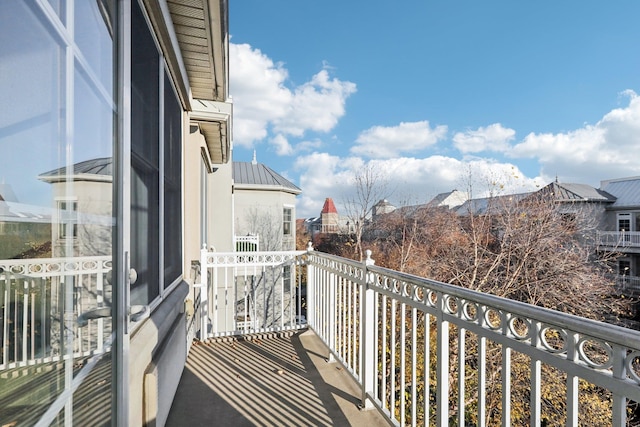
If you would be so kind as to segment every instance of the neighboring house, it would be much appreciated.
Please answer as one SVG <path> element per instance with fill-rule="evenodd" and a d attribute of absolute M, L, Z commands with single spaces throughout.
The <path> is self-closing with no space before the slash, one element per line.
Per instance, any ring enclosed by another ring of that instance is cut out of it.
<path fill-rule="evenodd" d="M 111 242 L 112 191 L 113 173 L 111 156 L 80 162 L 69 168 L 64 167 L 43 173 L 38 176 L 40 180 L 51 184 L 53 192 L 53 203 L 52 207 L 53 217 L 52 223 L 57 225 L 51 228 L 51 240 L 52 254 L 54 258 L 61 257 L 98 256 L 112 254 L 112 248 Z M 68 195 L 67 186 L 71 184 L 74 188 L 73 195 Z"/>
<path fill-rule="evenodd" d="M 394 212 L 403 215 L 411 216 L 426 209 L 440 208 L 443 209 L 454 210 L 458 208 L 468 201 L 468 197 L 465 193 L 458 190 L 451 190 L 453 191 L 438 194 L 426 204 L 413 205 L 397 207 L 388 202 L 386 199 L 381 200 L 372 207 L 372 220 L 375 221 L 377 217 Z"/>
<path fill-rule="evenodd" d="M 122 0 L 61 2 L 0 2 L 1 64 L 0 167 L 3 181 L 0 205 L 0 247 L 17 247 L 0 260 L 0 299 L 4 308 L 0 326 L 0 420 L 21 425 L 41 424 L 138 426 L 164 425 L 185 363 L 188 349 L 187 326 L 192 318 L 191 302 L 199 295 L 193 266 L 197 266 L 203 245 L 222 251 L 233 250 L 233 204 L 231 162 L 232 108 L 228 88 L 228 0 Z"/>
<path fill-rule="evenodd" d="M 319 216 L 306 219 L 304 223 L 307 231 L 312 238 L 319 234 L 344 234 L 354 232 L 354 226 L 349 218 L 344 216 L 339 215 L 338 211 L 332 198 L 326 198 Z"/>
<path fill-rule="evenodd" d="M 296 213 L 295 208 L 296 196 L 302 192 L 298 187 L 265 165 L 257 162 L 254 154 L 253 162 L 233 162 L 233 201 L 235 232 L 235 236 L 257 236 L 260 250 L 270 251 L 277 250 L 295 250 L 296 229 L 295 225 Z"/>
<path fill-rule="evenodd" d="M 607 206 L 604 215 L 604 219 L 599 236 L 599 249 L 605 251 L 612 251 L 620 254 L 616 265 L 617 283 L 623 292 L 635 296 L 640 296 L 640 177 L 629 177 L 627 178 L 605 180 L 601 182 L 601 190 L 605 191 L 615 197 L 615 201 Z"/>
<path fill-rule="evenodd" d="M 467 194 L 458 190 L 451 190 L 453 191 L 438 194 L 430 201 L 427 204 L 428 207 L 445 207 L 449 209 L 454 209 L 460 206 L 466 202 L 469 198 Z"/>

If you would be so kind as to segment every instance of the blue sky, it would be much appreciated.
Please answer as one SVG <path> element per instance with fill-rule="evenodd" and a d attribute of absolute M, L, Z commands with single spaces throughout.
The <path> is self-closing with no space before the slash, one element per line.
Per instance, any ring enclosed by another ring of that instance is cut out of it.
<path fill-rule="evenodd" d="M 255 148 L 259 160 L 303 188 L 297 204 L 297 217 L 317 216 L 326 197 L 332 197 L 339 208 L 350 194 L 352 175 L 368 165 L 380 171 L 388 184 L 386 197 L 395 204 L 424 203 L 440 192 L 471 187 L 476 197 L 498 188 L 503 192 L 528 192 L 557 178 L 562 182 L 580 182 L 598 186 L 603 179 L 640 175 L 640 4 L 637 0 L 587 1 L 425 0 L 388 1 L 230 0 L 230 90 L 234 104 L 234 161 L 250 161 Z"/>

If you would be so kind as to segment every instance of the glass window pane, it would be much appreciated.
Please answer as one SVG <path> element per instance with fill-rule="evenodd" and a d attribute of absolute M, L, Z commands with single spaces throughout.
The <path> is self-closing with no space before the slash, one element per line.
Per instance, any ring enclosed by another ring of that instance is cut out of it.
<path fill-rule="evenodd" d="M 113 149 L 113 41 L 103 21 L 94 22 L 95 29 L 81 42 L 88 48 L 102 48 L 101 73 L 93 65 L 72 56 L 77 46 L 68 49 L 66 43 L 75 43 L 66 29 L 48 21 L 60 18 L 38 2 L 0 2 L 0 93 L 0 203 L 0 307 L 4 308 L 0 326 L 0 420 L 19 425 L 33 425 L 69 385 L 68 380 L 82 371 L 87 357 L 97 356 L 97 368 L 84 371 L 96 386 L 89 392 L 84 382 L 66 405 L 74 419 L 64 420 L 64 409 L 46 422 L 56 425 L 68 420 L 75 425 L 109 425 L 111 416 L 110 357 L 102 357 L 108 353 L 111 330 L 111 317 L 87 319 L 87 312 L 108 308 L 111 303 L 112 228 L 114 223 L 112 201 L 113 178 L 110 167 Z M 77 20 L 82 20 L 97 10 L 96 2 L 87 2 L 84 12 L 76 11 Z M 65 1 L 51 1 L 54 12 L 64 17 L 67 5 Z"/>
<path fill-rule="evenodd" d="M 131 121 L 132 168 L 131 189 L 131 267 L 137 271 L 138 279 L 131 287 L 131 298 L 132 304 L 146 305 L 159 295 L 159 233 L 159 202 L 159 118 L 160 110 L 159 71 L 160 57 L 144 16 L 137 2 L 133 2 L 132 13 L 131 90 L 131 108 L 132 112 Z"/>
<path fill-rule="evenodd" d="M 164 90 L 164 210 L 164 269 L 165 273 L 164 282 L 165 287 L 169 285 L 181 275 L 182 249 L 181 182 L 181 168 L 182 162 L 181 151 L 182 123 L 181 116 L 182 110 L 168 77 L 165 73 Z"/>

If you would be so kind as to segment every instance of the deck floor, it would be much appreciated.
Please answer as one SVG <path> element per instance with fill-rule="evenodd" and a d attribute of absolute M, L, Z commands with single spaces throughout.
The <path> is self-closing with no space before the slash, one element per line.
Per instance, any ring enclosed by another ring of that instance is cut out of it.
<path fill-rule="evenodd" d="M 383 426 L 389 425 L 376 410 L 359 410 L 360 394 L 359 388 L 347 371 L 338 363 L 327 361 L 328 349 L 312 331 L 301 331 L 295 334 L 235 340 L 225 339 L 212 340 L 192 346 L 167 422 L 167 427 L 226 426 Z"/>

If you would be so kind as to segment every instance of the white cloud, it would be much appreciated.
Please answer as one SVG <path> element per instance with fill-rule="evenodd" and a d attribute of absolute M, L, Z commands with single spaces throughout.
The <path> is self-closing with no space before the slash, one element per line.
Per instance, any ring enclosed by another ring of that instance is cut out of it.
<path fill-rule="evenodd" d="M 296 170 L 301 171 L 300 184 L 303 192 L 298 200 L 297 209 L 298 217 L 307 217 L 318 216 L 325 198 L 332 197 L 340 212 L 344 213 L 343 201 L 347 198 L 353 196 L 355 189 L 351 184 L 354 175 L 367 164 L 384 172 L 387 177 L 388 200 L 399 205 L 409 203 L 426 203 L 438 194 L 456 189 L 463 191 L 471 190 L 474 197 L 483 197 L 492 192 L 496 194 L 519 193 L 531 191 L 547 183 L 538 178 L 534 179 L 526 178 L 517 166 L 488 159 L 461 160 L 443 156 L 433 156 L 421 159 L 406 157 L 382 160 L 371 160 L 367 163 L 364 159 L 357 157 L 342 158 L 325 153 L 315 153 L 299 157 L 295 165 Z"/>
<path fill-rule="evenodd" d="M 468 130 L 464 132 L 458 132 L 453 137 L 453 142 L 457 149 L 463 153 L 474 153 L 486 151 L 503 152 L 509 148 L 509 142 L 513 140 L 515 136 L 515 130 L 503 127 L 499 122 L 485 127 L 480 127 L 476 130 Z"/>
<path fill-rule="evenodd" d="M 234 104 L 234 143 L 249 148 L 269 135 L 271 128 L 278 136 L 272 138 L 268 141 L 274 144 L 277 152 L 282 155 L 291 154 L 295 148 L 287 149 L 283 143 L 287 136 L 301 136 L 308 131 L 326 132 L 331 130 L 345 113 L 345 103 L 347 98 L 357 90 L 355 84 L 330 77 L 328 67 L 322 70 L 312 77 L 310 81 L 292 89 L 288 88 L 289 79 L 288 72 L 282 63 L 276 63 L 260 51 L 247 44 L 238 44 L 230 43 L 230 88 Z"/>
<path fill-rule="evenodd" d="M 249 44 L 236 44 L 230 43 L 230 85 L 231 94 L 234 101 L 234 143 L 242 146 L 251 147 L 253 143 L 266 137 L 268 124 L 272 121 L 286 114 L 292 99 L 292 94 L 284 85 L 289 75 L 281 63 L 275 63 L 258 49 L 253 49 Z"/>
<path fill-rule="evenodd" d="M 350 82 L 343 82 L 335 78 L 330 78 L 328 71 L 324 69 L 312 77 L 311 81 L 296 88 L 286 114 L 277 118 L 274 122 L 274 130 L 295 136 L 301 136 L 308 130 L 326 132 L 331 130 L 345 113 L 345 103 L 347 98 L 356 91 L 356 85 Z"/>
<path fill-rule="evenodd" d="M 282 156 L 289 155 L 293 153 L 293 148 L 289 143 L 286 137 L 285 138 L 282 134 L 278 134 L 270 140 L 270 144 L 274 146 L 277 154 Z"/>
<path fill-rule="evenodd" d="M 613 178 L 640 174 L 640 165 L 636 153 L 640 145 L 640 98 L 632 91 L 623 92 L 629 99 L 628 106 L 612 110 L 594 125 L 586 125 L 579 129 L 563 133 L 530 133 L 508 153 L 513 158 L 537 158 L 545 176 L 559 176 L 561 180 L 580 182 L 596 185 L 602 179 Z"/>
<path fill-rule="evenodd" d="M 356 140 L 356 145 L 352 147 L 351 152 L 356 155 L 360 155 L 377 159 L 398 157 L 401 153 L 414 153 L 433 145 L 446 136 L 447 130 L 447 126 L 438 126 L 431 128 L 428 121 L 419 121 L 417 122 L 402 122 L 397 126 L 389 127 L 379 126 L 375 126 L 360 133 Z"/>

